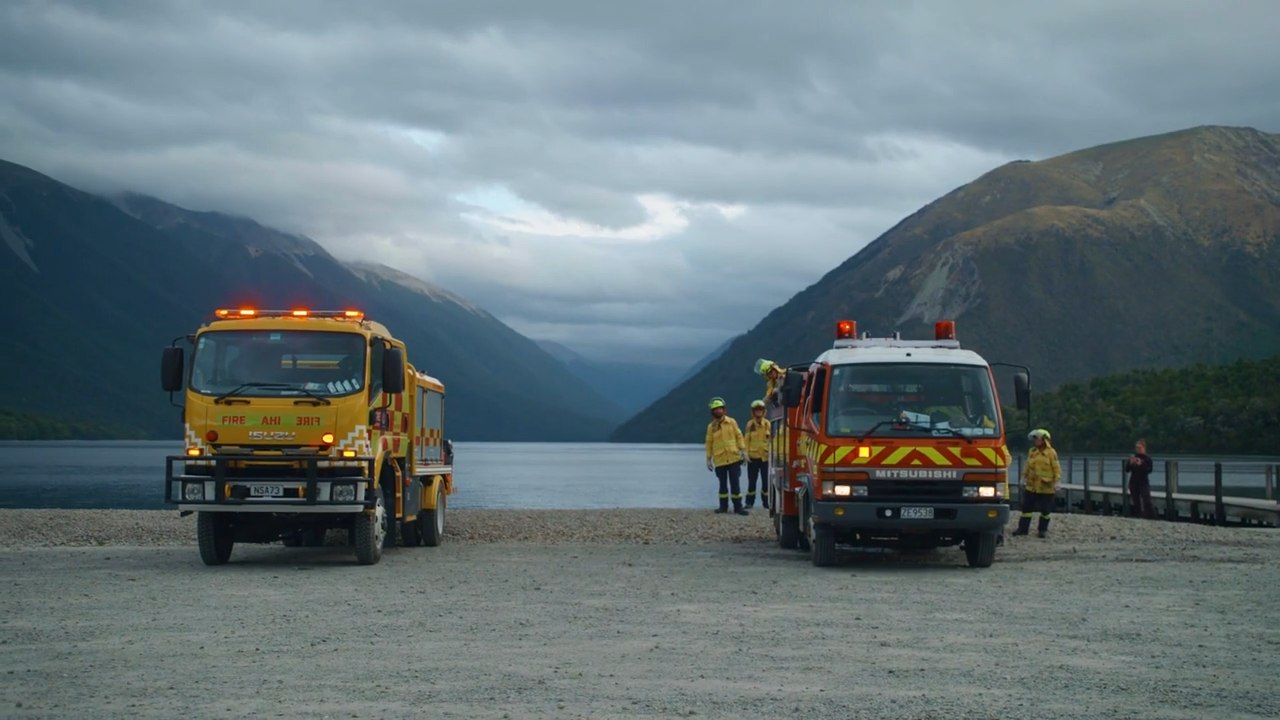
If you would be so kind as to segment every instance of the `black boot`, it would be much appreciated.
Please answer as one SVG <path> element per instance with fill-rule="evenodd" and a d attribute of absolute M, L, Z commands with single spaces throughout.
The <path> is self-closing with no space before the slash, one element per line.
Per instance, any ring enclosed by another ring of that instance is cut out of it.
<path fill-rule="evenodd" d="M 1031 519 L 1032 518 L 1024 516 L 1025 517 L 1020 517 L 1017 529 L 1011 534 L 1014 536 L 1024 536 L 1029 534 L 1029 530 Z"/>
<path fill-rule="evenodd" d="M 1040 538 L 1046 538 L 1050 520 L 1049 518 L 1043 516 L 1039 519 L 1037 536 Z"/>
<path fill-rule="evenodd" d="M 749 509 L 753 508 L 755 503 L 755 494 L 747 494 L 745 500 L 745 508 Z"/>

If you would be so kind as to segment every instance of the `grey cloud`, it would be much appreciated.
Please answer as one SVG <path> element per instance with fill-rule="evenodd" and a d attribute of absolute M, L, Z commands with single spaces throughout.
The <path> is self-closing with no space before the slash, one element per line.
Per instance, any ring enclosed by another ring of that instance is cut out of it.
<path fill-rule="evenodd" d="M 919 206 L 1009 159 L 1041 157 L 1109 141 L 1207 123 L 1280 129 L 1280 44 L 1274 43 L 1274 2 L 1167 0 L 949 3 L 918 1 L 886 3 L 745 1 L 602 3 L 593 0 L 454 2 L 317 0 L 309 3 L 10 0 L 0 10 L 0 156 L 93 190 L 133 189 L 193 207 L 239 213 L 314 237 L 340 257 L 386 261 L 451 288 L 520 328 L 602 355 L 663 354 L 692 359 L 753 323 Z M 545 212 L 467 206 L 466 198 L 502 187 Z M 642 197 L 666 198 L 668 216 L 651 219 Z M 527 230 L 574 222 L 567 234 L 540 236 Z M 695 203 L 743 206 L 735 218 Z M 662 230 L 638 239 L 625 233 L 649 224 Z M 594 227 L 625 237 L 574 237 Z"/>

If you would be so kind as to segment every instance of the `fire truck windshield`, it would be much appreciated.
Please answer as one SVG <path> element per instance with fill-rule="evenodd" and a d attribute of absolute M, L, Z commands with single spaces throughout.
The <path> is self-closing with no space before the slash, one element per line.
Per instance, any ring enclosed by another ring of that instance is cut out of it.
<path fill-rule="evenodd" d="M 988 369 L 981 366 L 928 363 L 838 364 L 831 369 L 825 422 L 826 434 L 832 437 L 860 436 L 874 428 L 874 435 L 920 435 L 984 437 L 1000 435 L 1000 421 Z"/>
<path fill-rule="evenodd" d="M 203 332 L 197 340 L 191 368 L 191 389 L 201 394 L 219 396 L 231 394 L 241 397 L 339 396 L 352 394 L 364 389 L 366 348 L 363 335 L 343 332 L 259 330 L 222 330 Z"/>

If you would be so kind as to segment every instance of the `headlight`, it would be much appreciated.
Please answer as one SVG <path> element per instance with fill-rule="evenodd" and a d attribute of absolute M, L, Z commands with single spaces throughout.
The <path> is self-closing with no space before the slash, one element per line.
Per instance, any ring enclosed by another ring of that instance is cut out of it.
<path fill-rule="evenodd" d="M 356 495 L 356 489 L 354 484 L 337 484 L 332 486 L 332 500 L 336 502 L 351 502 L 355 501 Z"/>
<path fill-rule="evenodd" d="M 847 484 L 837 484 L 834 489 L 834 495 L 838 497 L 848 497 L 852 495 L 852 487 Z"/>
<path fill-rule="evenodd" d="M 963 488 L 963 496 L 967 498 L 979 497 L 982 498 L 994 498 L 1002 494 L 1002 484 L 994 485 L 968 485 Z"/>
<path fill-rule="evenodd" d="M 184 484 L 183 491 L 184 499 L 188 501 L 204 501 L 204 482 L 189 482 Z"/>

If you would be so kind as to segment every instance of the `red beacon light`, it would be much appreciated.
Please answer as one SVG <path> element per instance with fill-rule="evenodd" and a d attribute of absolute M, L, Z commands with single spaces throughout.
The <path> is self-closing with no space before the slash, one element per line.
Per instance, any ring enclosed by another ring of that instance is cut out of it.
<path fill-rule="evenodd" d="M 944 320 L 935 323 L 935 340 L 951 340 L 953 341 L 957 339 L 955 325 L 954 321 Z"/>
<path fill-rule="evenodd" d="M 837 325 L 836 339 L 852 339 L 856 337 L 856 322 L 851 320 L 840 320 Z"/>

